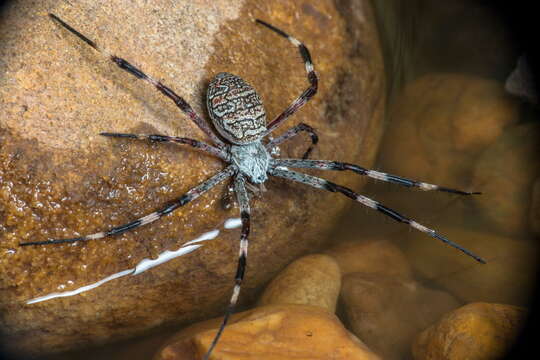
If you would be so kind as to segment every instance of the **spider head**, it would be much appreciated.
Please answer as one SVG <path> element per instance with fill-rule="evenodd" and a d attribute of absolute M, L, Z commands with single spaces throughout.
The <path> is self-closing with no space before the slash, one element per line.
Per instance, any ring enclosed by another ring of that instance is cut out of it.
<path fill-rule="evenodd" d="M 219 73 L 214 78 L 209 85 L 207 93 L 207 105 L 209 114 L 215 127 L 222 136 L 234 144 L 242 145 L 252 143 L 261 139 L 266 130 L 266 114 L 261 100 L 255 89 L 238 76 L 228 73 Z"/>

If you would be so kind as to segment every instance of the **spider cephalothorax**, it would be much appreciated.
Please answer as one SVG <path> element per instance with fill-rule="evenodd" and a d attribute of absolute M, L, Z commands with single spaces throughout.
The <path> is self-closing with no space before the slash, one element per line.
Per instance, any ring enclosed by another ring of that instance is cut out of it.
<path fill-rule="evenodd" d="M 306 168 L 322 170 L 349 171 L 372 178 L 422 190 L 435 190 L 470 196 L 475 193 L 456 190 L 367 169 L 356 165 L 336 161 L 307 159 L 318 140 L 317 134 L 309 125 L 301 123 L 285 132 L 280 136 L 265 143 L 261 141 L 314 96 L 317 91 L 318 81 L 308 49 L 301 42 L 279 29 L 261 20 L 257 22 L 289 40 L 299 51 L 305 65 L 309 87 L 267 126 L 265 113 L 261 99 L 252 87 L 239 77 L 228 73 L 220 73 L 213 79 L 208 88 L 207 105 L 213 124 L 226 141 L 219 138 L 202 118 L 196 114 L 189 104 L 172 90 L 123 59 L 111 54 L 51 13 L 51 18 L 92 47 L 109 58 L 122 69 L 140 79 L 145 80 L 170 99 L 211 139 L 214 145 L 188 138 L 171 136 L 116 133 L 100 133 L 104 136 L 148 140 L 156 142 L 172 142 L 192 146 L 222 159 L 227 165 L 224 169 L 157 211 L 128 223 L 93 234 L 75 238 L 20 243 L 21 246 L 66 243 L 92 240 L 120 234 L 155 221 L 194 200 L 227 178 L 233 177 L 235 191 L 242 221 L 237 272 L 230 302 L 221 325 L 204 359 L 208 359 L 218 341 L 237 302 L 246 266 L 250 218 L 249 198 L 246 189 L 246 181 L 261 185 L 270 176 L 275 176 L 321 189 L 342 194 L 364 205 L 454 247 L 478 261 L 484 263 L 483 259 L 432 230 L 367 197 L 359 194 L 350 189 L 315 176 L 289 170 L 289 168 Z M 295 136 L 301 132 L 308 132 L 312 142 L 302 159 L 288 159 L 272 158 L 269 150 Z"/>

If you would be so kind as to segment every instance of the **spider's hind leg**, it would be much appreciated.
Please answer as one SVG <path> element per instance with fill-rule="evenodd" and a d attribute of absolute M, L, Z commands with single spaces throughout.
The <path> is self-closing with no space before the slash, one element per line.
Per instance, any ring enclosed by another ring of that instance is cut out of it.
<path fill-rule="evenodd" d="M 486 263 L 484 259 L 446 238 L 438 233 L 434 230 L 426 227 L 413 220 L 406 217 L 372 199 L 356 193 L 350 189 L 345 187 L 317 177 L 293 171 L 279 169 L 272 166 L 269 171 L 269 175 L 280 177 L 331 192 L 338 192 L 374 210 L 378 211 L 391 218 L 399 222 L 407 224 L 413 228 L 441 241 L 457 249 L 481 263 Z"/>

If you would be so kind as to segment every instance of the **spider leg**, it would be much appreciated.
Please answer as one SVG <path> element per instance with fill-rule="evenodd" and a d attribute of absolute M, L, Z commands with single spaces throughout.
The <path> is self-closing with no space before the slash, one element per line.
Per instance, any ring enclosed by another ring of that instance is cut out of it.
<path fill-rule="evenodd" d="M 437 239 L 461 251 L 481 263 L 486 263 L 485 260 L 466 249 L 442 236 L 435 231 L 424 226 L 369 198 L 356 193 L 350 189 L 320 178 L 302 173 L 286 170 L 278 169 L 272 166 L 269 171 L 270 175 L 279 177 L 298 182 L 317 188 L 333 192 L 338 192 L 368 207 L 378 211 L 391 218 L 399 222 L 405 223 L 413 228 Z"/>
<path fill-rule="evenodd" d="M 311 138 L 311 144 L 304 154 L 302 159 L 307 159 L 310 155 L 314 148 L 318 142 L 318 137 L 314 129 L 310 126 L 304 123 L 300 123 L 294 127 L 289 129 L 285 133 L 278 137 L 272 140 L 265 145 L 265 148 L 270 151 L 274 147 L 294 137 L 303 131 L 307 132 Z"/>
<path fill-rule="evenodd" d="M 249 200 L 245 185 L 245 178 L 242 174 L 238 174 L 234 181 L 235 190 L 240 208 L 242 225 L 237 271 L 235 277 L 235 283 L 229 305 L 226 310 L 224 317 L 219 329 L 214 338 L 208 350 L 203 359 L 208 360 L 211 353 L 218 342 L 223 332 L 231 314 L 233 313 L 240 293 L 241 286 L 244 276 L 247 261 L 248 239 L 250 228 L 250 211 Z"/>
<path fill-rule="evenodd" d="M 265 136 L 273 131 L 285 120 L 293 114 L 316 94 L 318 86 L 318 78 L 314 70 L 310 53 L 307 47 L 298 40 L 292 37 L 280 29 L 261 20 L 257 19 L 256 22 L 266 27 L 289 40 L 294 45 L 298 47 L 301 56 L 304 62 L 308 80 L 310 82 L 310 86 L 278 116 L 268 124 Z"/>
<path fill-rule="evenodd" d="M 204 142 L 188 138 L 182 137 L 176 137 L 161 135 L 151 134 L 153 135 L 141 134 L 111 133 L 104 132 L 99 134 L 108 137 L 127 138 L 131 139 L 148 140 L 156 142 L 171 142 L 189 145 L 197 149 L 204 151 L 222 159 L 228 162 L 230 157 L 227 152 L 223 150 L 210 145 Z"/>
<path fill-rule="evenodd" d="M 482 194 L 479 192 L 471 192 L 454 189 L 405 178 L 390 174 L 368 169 L 352 164 L 340 162 L 324 160 L 290 159 L 272 159 L 272 165 L 277 167 L 278 166 L 296 168 L 304 168 L 324 170 L 329 170 L 342 171 L 347 170 L 352 171 L 358 174 L 367 176 L 371 178 L 404 186 L 409 187 L 414 187 L 424 191 L 432 191 L 432 190 L 452 193 L 462 195 L 471 195 Z"/>
<path fill-rule="evenodd" d="M 185 205 L 198 197 L 232 175 L 237 170 L 233 164 L 205 181 L 196 186 L 180 197 L 176 199 L 163 208 L 131 222 L 118 226 L 112 228 L 108 230 L 85 236 L 74 238 L 19 243 L 20 246 L 43 245 L 69 243 L 99 239 L 120 234 L 155 221 L 164 216 L 169 214 L 178 208 Z"/>
<path fill-rule="evenodd" d="M 224 144 L 215 134 L 210 127 L 193 109 L 183 98 L 178 95 L 171 89 L 161 83 L 134 66 L 127 61 L 108 52 L 107 50 L 100 47 L 96 43 L 85 36 L 55 15 L 49 12 L 49 16 L 59 24 L 103 55 L 107 57 L 119 67 L 138 78 L 147 81 L 163 94 L 173 100 L 175 104 L 179 107 L 181 111 L 188 115 L 191 120 L 216 144 L 221 148 Z"/>

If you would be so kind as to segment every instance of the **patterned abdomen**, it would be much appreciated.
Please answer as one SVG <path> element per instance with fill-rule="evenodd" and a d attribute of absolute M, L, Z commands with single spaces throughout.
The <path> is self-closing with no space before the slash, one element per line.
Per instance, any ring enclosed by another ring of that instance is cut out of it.
<path fill-rule="evenodd" d="M 216 128 L 223 137 L 236 144 L 246 144 L 259 140 L 266 130 L 266 117 L 262 102 L 255 89 L 238 76 L 227 73 L 218 73 L 209 85 L 207 95 L 207 103 L 209 114 Z"/>

